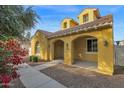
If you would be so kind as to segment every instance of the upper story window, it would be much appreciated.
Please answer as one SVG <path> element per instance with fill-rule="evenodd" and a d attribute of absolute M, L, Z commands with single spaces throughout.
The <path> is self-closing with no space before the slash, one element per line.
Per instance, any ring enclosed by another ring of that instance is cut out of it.
<path fill-rule="evenodd" d="M 98 50 L 97 39 L 87 39 L 87 52 L 97 52 Z"/>
<path fill-rule="evenodd" d="M 83 16 L 83 22 L 88 22 L 89 20 L 89 16 L 90 15 L 86 14 L 84 15 Z"/>
<path fill-rule="evenodd" d="M 67 28 L 67 22 L 64 22 L 63 24 L 63 28 Z"/>

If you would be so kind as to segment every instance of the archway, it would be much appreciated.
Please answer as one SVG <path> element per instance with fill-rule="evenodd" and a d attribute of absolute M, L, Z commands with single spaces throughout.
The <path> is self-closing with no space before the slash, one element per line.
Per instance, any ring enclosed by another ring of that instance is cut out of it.
<path fill-rule="evenodd" d="M 93 68 L 91 67 L 96 68 L 98 67 L 98 42 L 97 38 L 96 38 L 92 36 L 83 36 L 79 37 L 75 39 L 74 39 L 72 43 L 73 43 L 73 56 L 74 64 L 79 64 L 77 65 L 83 66 L 87 68 L 89 68 L 87 67 Z"/>
<path fill-rule="evenodd" d="M 64 59 L 64 42 L 62 40 L 58 40 L 54 42 L 54 59 Z"/>

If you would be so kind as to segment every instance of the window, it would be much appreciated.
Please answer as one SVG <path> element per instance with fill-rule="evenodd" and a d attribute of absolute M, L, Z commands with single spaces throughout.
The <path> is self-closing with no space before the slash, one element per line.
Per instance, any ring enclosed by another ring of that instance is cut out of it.
<path fill-rule="evenodd" d="M 64 22 L 64 23 L 63 27 L 66 28 L 67 28 L 67 22 Z"/>
<path fill-rule="evenodd" d="M 89 18 L 88 14 L 84 14 L 86 15 L 83 15 L 83 22 L 88 22 Z"/>
<path fill-rule="evenodd" d="M 40 45 L 38 41 L 36 44 L 36 54 L 40 54 Z"/>
<path fill-rule="evenodd" d="M 87 42 L 87 52 L 97 52 L 98 50 L 97 43 L 97 39 L 88 39 Z"/>

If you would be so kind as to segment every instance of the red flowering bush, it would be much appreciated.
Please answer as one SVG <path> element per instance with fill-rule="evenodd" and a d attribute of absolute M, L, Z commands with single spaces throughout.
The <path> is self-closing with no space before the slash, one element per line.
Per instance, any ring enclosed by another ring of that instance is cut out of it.
<path fill-rule="evenodd" d="M 21 64 L 22 63 L 24 58 L 28 53 L 29 52 L 22 48 L 21 47 L 18 41 L 13 39 L 10 39 L 3 42 L 4 41 L 0 40 L 0 85 L 3 87 L 9 87 L 9 83 L 11 80 L 16 78 L 19 77 L 18 73 L 16 71 L 17 69 L 15 65 Z"/>

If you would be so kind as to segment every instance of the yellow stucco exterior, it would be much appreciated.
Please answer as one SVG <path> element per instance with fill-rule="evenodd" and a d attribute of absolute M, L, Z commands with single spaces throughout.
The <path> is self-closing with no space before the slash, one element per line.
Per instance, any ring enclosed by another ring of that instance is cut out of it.
<path fill-rule="evenodd" d="M 40 55 L 39 55 L 41 59 L 48 60 L 48 41 L 45 35 L 42 33 L 38 31 L 37 32 L 33 38 L 32 37 L 31 44 L 31 54 L 34 55 L 36 54 L 36 43 L 39 42 L 40 46 Z"/>
<path fill-rule="evenodd" d="M 33 37 L 32 38 L 31 43 L 32 55 L 36 55 L 36 49 L 35 51 L 36 46 L 35 46 L 37 42 L 39 42 L 41 46 L 40 49 L 40 55 L 41 59 L 48 60 L 52 60 L 62 58 L 64 59 L 64 64 L 71 65 L 75 63 L 76 61 L 74 60 L 88 61 L 93 62 L 97 62 L 98 66 L 98 71 L 105 74 L 109 75 L 113 75 L 114 69 L 114 54 L 113 35 L 113 30 L 112 25 L 105 25 L 107 26 L 100 27 L 96 27 L 89 30 L 88 29 L 84 29 L 84 31 L 79 31 L 74 33 L 70 32 L 70 34 L 58 35 L 59 36 L 55 35 L 54 37 L 48 37 L 41 31 L 37 31 Z M 88 22 L 85 23 L 89 23 L 95 21 L 97 17 L 100 17 L 98 9 L 94 10 L 95 9 L 85 9 L 83 12 L 82 11 L 78 17 L 79 21 L 79 25 L 81 24 L 85 24 L 83 21 L 82 17 L 84 14 L 88 14 Z M 90 39 L 97 39 L 98 51 L 96 52 L 91 53 L 87 52 L 87 40 Z M 60 32 L 61 34 L 61 31 L 65 31 L 63 27 L 63 23 L 66 22 L 71 22 L 75 24 L 74 26 L 69 23 L 69 27 L 67 28 L 66 29 L 78 27 L 78 24 L 73 21 L 70 21 L 70 19 L 66 19 L 62 21 L 61 28 L 62 29 Z"/>
<path fill-rule="evenodd" d="M 85 10 L 80 13 L 78 17 L 79 21 L 79 25 L 80 24 L 88 23 L 86 22 L 84 22 L 83 17 L 83 16 L 87 14 L 88 16 L 88 20 L 89 18 L 88 22 L 89 22 L 92 21 L 96 20 L 99 16 L 100 18 L 100 15 L 98 9 L 90 8 L 92 9 L 86 8 Z"/>
<path fill-rule="evenodd" d="M 69 28 L 74 27 L 78 25 L 78 23 L 71 18 L 64 18 L 66 19 L 62 20 L 61 25 L 61 29 L 63 30 Z"/>

